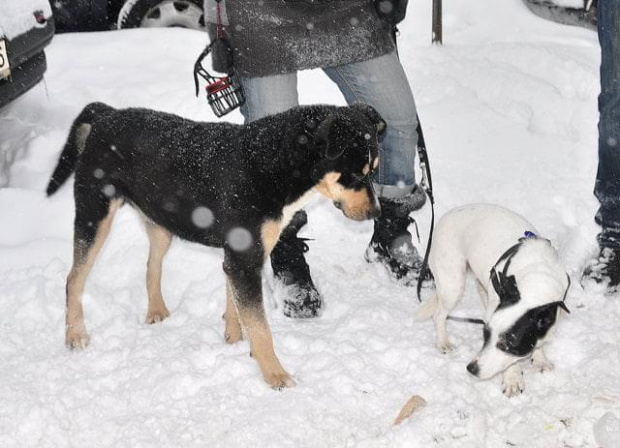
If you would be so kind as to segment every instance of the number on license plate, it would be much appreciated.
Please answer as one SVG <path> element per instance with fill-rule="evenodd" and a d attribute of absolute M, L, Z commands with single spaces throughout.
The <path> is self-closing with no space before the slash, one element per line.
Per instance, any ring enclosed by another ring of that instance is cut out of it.
<path fill-rule="evenodd" d="M 0 39 L 0 79 L 10 76 L 10 69 L 8 57 L 7 52 L 6 42 L 4 39 Z"/>

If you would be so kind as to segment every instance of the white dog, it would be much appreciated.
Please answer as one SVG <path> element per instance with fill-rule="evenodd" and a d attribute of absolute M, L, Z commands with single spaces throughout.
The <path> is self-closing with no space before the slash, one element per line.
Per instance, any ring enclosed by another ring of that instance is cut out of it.
<path fill-rule="evenodd" d="M 485 204 L 475 204 L 454 209 L 441 218 L 437 226 L 429 258 L 429 264 L 436 286 L 435 294 L 417 311 L 416 320 L 434 317 L 438 349 L 447 353 L 451 348 L 446 332 L 446 318 L 464 294 L 467 266 L 477 278 L 480 292 L 486 309 L 484 321 L 484 346 L 478 355 L 467 367 L 468 372 L 481 379 L 488 379 L 503 371 L 503 391 L 508 397 L 522 392 L 524 388 L 522 371 L 518 361 L 530 358 L 534 368 L 543 371 L 554 368 L 543 353 L 543 344 L 548 340 L 560 307 L 568 312 L 564 302 L 570 280 L 549 240 L 537 237 L 535 228 L 521 216 L 503 207 Z"/>

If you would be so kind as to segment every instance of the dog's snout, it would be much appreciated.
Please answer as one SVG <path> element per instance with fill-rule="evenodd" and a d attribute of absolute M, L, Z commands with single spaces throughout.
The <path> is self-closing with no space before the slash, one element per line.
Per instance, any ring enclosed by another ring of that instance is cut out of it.
<path fill-rule="evenodd" d="M 381 214 L 381 210 L 380 207 L 374 207 L 370 209 L 367 215 L 367 218 L 370 219 L 375 219 L 379 218 Z"/>
<path fill-rule="evenodd" d="M 334 206 L 339 209 L 342 209 L 342 202 L 338 200 L 333 202 Z"/>
<path fill-rule="evenodd" d="M 466 367 L 469 373 L 475 376 L 478 376 L 480 369 L 477 361 L 475 360 L 471 362 Z"/>

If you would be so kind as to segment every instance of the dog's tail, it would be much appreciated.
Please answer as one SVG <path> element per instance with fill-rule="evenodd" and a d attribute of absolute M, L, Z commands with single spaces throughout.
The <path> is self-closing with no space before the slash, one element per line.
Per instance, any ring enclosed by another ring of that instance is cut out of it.
<path fill-rule="evenodd" d="M 428 319 L 433 316 L 437 308 L 438 304 L 438 298 L 435 292 L 430 298 L 423 302 L 419 309 L 416 311 L 414 320 L 419 321 Z"/>
<path fill-rule="evenodd" d="M 67 140 L 61 153 L 60 158 L 46 189 L 47 196 L 54 194 L 67 180 L 75 170 L 79 156 L 84 151 L 87 139 L 90 133 L 93 124 L 97 117 L 103 114 L 115 110 L 111 107 L 102 103 L 89 103 L 83 110 L 73 123 Z"/>

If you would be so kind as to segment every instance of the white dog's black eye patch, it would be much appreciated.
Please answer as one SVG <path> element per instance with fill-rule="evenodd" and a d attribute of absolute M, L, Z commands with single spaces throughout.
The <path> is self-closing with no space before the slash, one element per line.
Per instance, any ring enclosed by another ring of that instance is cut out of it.
<path fill-rule="evenodd" d="M 556 321 L 558 302 L 555 302 L 531 309 L 520 318 L 506 331 L 500 334 L 496 347 L 500 350 L 516 356 L 523 357 L 532 352 L 538 341 L 544 337 Z"/>

